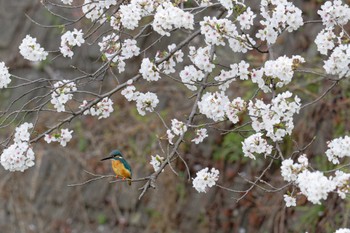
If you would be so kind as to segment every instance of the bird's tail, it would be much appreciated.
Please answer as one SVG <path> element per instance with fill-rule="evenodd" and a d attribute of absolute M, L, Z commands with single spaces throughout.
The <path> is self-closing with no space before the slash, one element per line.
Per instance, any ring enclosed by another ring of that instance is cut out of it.
<path fill-rule="evenodd" d="M 130 179 L 128 182 L 128 183 L 130 186 L 132 182 L 131 181 Z"/>

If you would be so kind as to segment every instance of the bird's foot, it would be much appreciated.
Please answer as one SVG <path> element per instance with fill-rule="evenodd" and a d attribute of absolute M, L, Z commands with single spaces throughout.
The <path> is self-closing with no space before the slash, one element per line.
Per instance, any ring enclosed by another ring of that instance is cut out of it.
<path fill-rule="evenodd" d="M 116 178 L 118 178 L 118 175 L 116 175 Z"/>
<path fill-rule="evenodd" d="M 122 178 L 123 182 L 126 178 L 124 177 Z"/>

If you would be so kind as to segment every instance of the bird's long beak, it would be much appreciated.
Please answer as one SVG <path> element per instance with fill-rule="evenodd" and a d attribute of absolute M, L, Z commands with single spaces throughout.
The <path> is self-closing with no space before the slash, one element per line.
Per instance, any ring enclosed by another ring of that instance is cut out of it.
<path fill-rule="evenodd" d="M 101 161 L 108 160 L 108 159 L 112 159 L 113 157 L 114 156 L 111 156 L 101 159 Z"/>

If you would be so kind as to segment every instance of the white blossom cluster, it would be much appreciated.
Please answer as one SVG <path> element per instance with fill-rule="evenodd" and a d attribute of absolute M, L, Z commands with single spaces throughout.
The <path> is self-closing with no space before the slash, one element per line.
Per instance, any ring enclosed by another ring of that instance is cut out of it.
<path fill-rule="evenodd" d="M 173 140 L 175 136 L 172 132 L 171 129 L 169 129 L 165 132 L 167 133 L 167 137 L 169 144 L 173 145 Z"/>
<path fill-rule="evenodd" d="M 229 13 L 227 14 L 230 15 L 232 14 L 232 11 L 234 6 L 233 2 L 234 3 L 238 2 L 235 0 L 219 0 L 220 4 L 227 9 Z"/>
<path fill-rule="evenodd" d="M 72 50 L 73 47 L 76 46 L 80 47 L 85 41 L 85 40 L 83 37 L 83 33 L 81 29 L 79 30 L 78 31 L 75 27 L 74 30 L 65 32 L 61 37 L 61 44 L 60 48 L 59 48 L 63 56 L 66 57 L 72 58 L 74 54 L 74 53 Z"/>
<path fill-rule="evenodd" d="M 152 166 L 155 172 L 157 172 L 160 168 L 160 166 L 165 159 L 165 158 L 158 155 L 152 156 L 154 155 L 151 155 L 151 159 L 150 163 Z"/>
<path fill-rule="evenodd" d="M 249 6 L 246 10 L 237 17 L 237 21 L 238 21 L 241 27 L 241 29 L 245 30 L 249 30 L 253 25 L 253 21 L 256 16 Z"/>
<path fill-rule="evenodd" d="M 253 69 L 250 73 L 251 81 L 258 84 L 258 86 L 262 91 L 266 93 L 271 92 L 272 88 L 272 84 L 268 85 L 264 79 L 264 74 L 268 77 L 274 79 L 274 84 L 278 87 L 282 87 L 290 83 L 294 75 L 294 71 L 300 64 L 305 62 L 304 58 L 300 56 L 296 55 L 291 58 L 286 57 L 288 56 L 282 56 L 274 60 L 270 60 L 266 62 L 262 68 L 258 69 Z"/>
<path fill-rule="evenodd" d="M 121 14 L 121 10 L 120 8 L 119 12 L 118 12 L 115 14 L 111 16 L 110 17 L 110 26 L 115 30 L 121 30 L 121 17 L 120 19 Z M 124 6 L 123 4 L 121 7 Z"/>
<path fill-rule="evenodd" d="M 318 171 L 308 171 L 308 165 L 309 163 L 306 155 L 301 155 L 298 159 L 298 163 L 294 163 L 292 159 L 287 159 L 282 162 L 281 171 L 282 176 L 285 180 L 289 182 L 293 182 L 300 190 L 302 194 L 306 196 L 309 201 L 315 204 L 320 204 L 320 200 L 326 200 L 330 192 L 336 191 L 341 198 L 345 198 L 350 189 L 349 183 L 350 175 L 341 171 L 336 171 L 334 177 L 326 177 L 322 172 Z M 292 200 L 287 201 L 285 197 L 287 207 L 291 204 Z"/>
<path fill-rule="evenodd" d="M 225 8 L 226 8 L 228 13 L 226 17 L 227 17 L 231 16 L 235 7 L 239 6 L 243 8 L 247 6 L 244 4 L 244 0 L 218 0 L 219 3 Z M 211 0 L 202 0 L 202 1 L 201 5 L 206 6 L 212 5 L 213 3 L 212 4 Z"/>
<path fill-rule="evenodd" d="M 74 97 L 72 93 L 77 90 L 76 85 L 75 83 L 69 80 L 61 80 L 63 81 L 59 81 L 54 84 L 53 89 L 51 96 L 51 102 L 54 106 L 54 108 L 58 111 L 56 112 L 61 112 L 65 111 L 65 104 Z"/>
<path fill-rule="evenodd" d="M 306 196 L 308 200 L 314 204 L 320 204 L 322 199 L 326 200 L 328 196 L 329 192 L 333 191 L 336 187 L 335 183 L 330 179 L 327 178 L 322 172 L 318 171 L 311 172 L 307 170 L 306 170 L 298 174 L 297 178 L 296 183 L 300 189 L 301 193 Z"/>
<path fill-rule="evenodd" d="M 142 17 L 141 16 L 141 9 L 134 4 L 130 4 L 126 5 L 121 5 L 120 8 L 120 23 L 126 28 L 132 30 L 139 26 L 139 21 L 140 21 Z M 114 28 L 116 29 L 121 26 L 115 23 L 114 24 Z"/>
<path fill-rule="evenodd" d="M 225 71 L 227 70 L 221 70 L 220 74 L 214 78 L 220 85 L 217 87 L 222 91 L 224 91 L 228 89 L 230 84 L 234 81 L 236 80 L 237 72 L 237 70 L 235 70 L 236 66 L 235 68 L 232 64 L 230 67 L 232 69 Z"/>
<path fill-rule="evenodd" d="M 323 24 L 327 27 L 332 27 L 336 25 L 346 25 L 350 19 L 350 7 L 342 2 L 341 0 L 336 0 L 332 1 L 326 1 L 321 7 L 321 11 L 320 9 L 317 13 L 321 16 Z"/>
<path fill-rule="evenodd" d="M 212 4 L 211 0 L 201 0 L 200 2 L 200 6 L 203 7 L 211 6 Z"/>
<path fill-rule="evenodd" d="M 74 0 L 61 0 L 63 4 L 71 5 L 73 1 Z"/>
<path fill-rule="evenodd" d="M 221 121 L 225 119 L 226 113 L 226 108 L 225 108 L 229 102 L 229 100 L 227 96 L 222 92 L 216 92 L 212 93 L 208 92 L 202 96 L 201 101 L 198 102 L 198 106 L 200 113 L 204 114 L 206 117 L 215 121 Z"/>
<path fill-rule="evenodd" d="M 108 60 L 112 60 L 112 62 L 117 63 L 118 67 L 118 69 L 120 73 L 125 71 L 125 60 L 139 55 L 140 51 L 139 47 L 137 45 L 137 41 L 133 39 L 127 39 L 122 42 L 119 40 L 119 36 L 114 33 L 108 35 L 103 37 L 101 42 L 98 43 L 100 50 Z"/>
<path fill-rule="evenodd" d="M 344 76 L 349 76 L 349 72 L 350 68 L 349 69 L 350 61 L 350 46 L 348 45 L 344 45 L 342 44 L 335 48 L 330 56 L 328 60 L 326 60 L 323 67 L 328 74 L 338 75 L 339 77 L 340 78 Z"/>
<path fill-rule="evenodd" d="M 156 94 L 151 92 L 146 92 L 148 93 L 139 93 L 136 100 L 136 106 L 138 111 L 140 115 L 144 116 L 146 113 L 146 111 L 151 112 L 153 112 L 159 102 L 159 100 Z"/>
<path fill-rule="evenodd" d="M 297 180 L 297 178 L 298 174 L 299 174 L 305 170 L 307 170 L 308 164 L 308 160 L 305 154 L 304 154 L 298 157 L 298 163 L 294 163 L 292 159 L 286 159 L 282 161 L 281 170 L 281 174 L 284 180 L 288 182 L 293 182 Z"/>
<path fill-rule="evenodd" d="M 128 101 L 136 101 L 136 100 L 138 96 L 139 92 L 136 92 L 136 88 L 133 84 L 132 86 L 132 81 L 130 82 L 129 80 L 127 87 L 122 90 L 121 93 Z"/>
<path fill-rule="evenodd" d="M 282 56 L 280 57 L 275 60 L 270 60 L 265 63 L 264 68 L 265 75 L 273 78 L 278 80 L 279 81 L 276 80 L 275 85 L 279 88 L 284 86 L 291 82 L 292 79 L 294 74 L 294 69 L 301 63 L 305 62 L 304 58 L 300 56 L 296 55 L 297 56 L 292 56 L 292 58 L 288 58 L 287 56 Z"/>
<path fill-rule="evenodd" d="M 336 229 L 335 233 L 350 233 L 350 229 L 348 228 L 341 228 L 337 230 Z"/>
<path fill-rule="evenodd" d="M 271 138 L 274 142 L 282 140 L 286 135 L 290 135 L 294 127 L 293 119 L 293 115 L 299 112 L 301 106 L 300 101 L 297 95 L 291 100 L 287 100 L 292 97 L 292 93 L 288 91 L 279 94 L 274 98 L 272 99 L 271 104 L 266 104 L 260 100 L 256 100 L 256 102 L 250 101 L 248 107 L 249 115 L 252 120 L 252 125 L 253 129 L 257 132 L 265 132 L 267 137 Z"/>
<path fill-rule="evenodd" d="M 239 121 L 239 119 L 238 114 L 246 110 L 246 103 L 244 100 L 239 97 L 238 97 L 227 103 L 225 107 L 225 112 L 228 119 L 234 124 L 238 123 Z"/>
<path fill-rule="evenodd" d="M 121 52 L 121 44 L 119 40 L 119 36 L 114 33 L 108 35 L 103 37 L 101 42 L 98 43 L 101 52 L 105 55 L 108 60 L 112 60 L 114 62 L 118 62 L 119 58 L 117 55 L 117 54 Z"/>
<path fill-rule="evenodd" d="M 243 61 L 239 62 L 241 63 L 235 63 L 230 65 L 230 70 L 222 70 L 220 74 L 214 78 L 216 81 L 220 83 L 219 88 L 220 90 L 225 91 L 229 86 L 232 82 L 236 80 L 236 77 L 238 77 L 242 80 L 246 80 L 248 79 L 249 71 L 248 72 L 249 65 L 247 62 Z"/>
<path fill-rule="evenodd" d="M 7 148 L 3 150 L 3 152 L 1 155 L 1 165 L 7 170 L 12 171 L 10 172 L 16 171 L 20 171 L 22 172 L 30 167 L 34 166 L 34 153 L 29 142 L 30 136 L 29 129 L 33 128 L 33 124 L 25 122 L 16 128 L 14 138 L 14 143 Z"/>
<path fill-rule="evenodd" d="M 203 142 L 203 141 L 207 136 L 208 138 L 207 129 L 203 128 L 202 129 L 198 129 L 194 132 L 196 132 L 196 137 L 194 139 L 190 140 L 196 144 L 200 144 L 199 143 Z"/>
<path fill-rule="evenodd" d="M 85 115 L 98 116 L 98 119 L 107 118 L 110 116 L 110 115 L 114 110 L 113 106 L 113 102 L 110 98 L 106 97 L 99 102 L 97 104 L 86 110 L 85 110 L 83 114 Z M 85 109 L 88 104 L 88 103 L 85 99 L 82 104 L 78 107 L 81 109 Z"/>
<path fill-rule="evenodd" d="M 180 136 L 178 135 L 182 135 L 187 131 L 187 127 L 185 123 L 181 121 L 179 121 L 176 119 L 172 119 L 171 122 L 171 129 L 174 134 Z"/>
<path fill-rule="evenodd" d="M 133 39 L 127 39 L 123 41 L 122 45 L 121 56 L 123 57 L 123 61 L 125 59 L 133 58 L 131 57 L 138 56 L 140 53 L 140 49 L 137 45 L 137 41 Z"/>
<path fill-rule="evenodd" d="M 348 43 L 342 43 L 345 41 L 343 39 L 347 34 L 343 27 L 345 25 L 349 22 L 350 18 L 350 7 L 346 4 L 339 0 L 333 1 L 327 1 L 323 4 L 318 12 L 322 19 L 323 24 L 326 27 L 320 31 L 315 40 L 316 45 L 319 52 L 324 55 L 328 55 L 328 52 L 331 51 L 329 58 L 325 61 L 324 68 L 328 74 L 336 75 L 340 78 L 344 76 L 349 76 L 350 53 L 350 49 Z"/>
<path fill-rule="evenodd" d="M 61 129 L 60 133 L 52 134 L 54 135 L 46 134 L 44 138 L 44 139 L 47 143 L 56 142 L 60 143 L 61 145 L 61 146 L 65 147 L 67 144 L 72 138 L 72 136 L 73 130 L 65 129 Z"/>
<path fill-rule="evenodd" d="M 334 27 L 330 27 L 328 28 L 322 29 L 320 33 L 316 36 L 315 42 L 317 46 L 318 51 L 322 54 L 325 55 L 327 55 L 329 50 L 332 50 L 335 46 L 335 44 L 338 40 L 339 39 L 333 31 Z"/>
<path fill-rule="evenodd" d="M 187 125 L 183 122 L 176 119 L 172 119 L 171 122 L 171 129 L 168 129 L 166 133 L 167 133 L 168 140 L 169 144 L 173 145 L 172 144 L 174 143 L 172 141 L 175 136 L 180 136 L 184 134 L 187 130 Z"/>
<path fill-rule="evenodd" d="M 335 173 L 335 177 L 333 177 L 332 181 L 334 182 L 337 188 L 337 190 L 336 190 L 340 198 L 344 199 L 346 198 L 346 194 L 348 194 L 350 190 L 350 174 L 348 173 L 344 173 L 343 171 L 337 170 Z"/>
<path fill-rule="evenodd" d="M 262 29 L 260 29 L 256 35 L 256 37 L 264 41 L 267 41 L 267 43 L 272 44 L 276 42 L 278 36 L 282 31 L 286 30 L 289 32 L 296 30 L 303 25 L 302 12 L 301 10 L 293 5 L 294 4 L 285 0 L 262 0 L 260 9 L 261 15 L 264 19 L 259 22 L 265 27 Z"/>
<path fill-rule="evenodd" d="M 201 70 L 197 70 L 195 66 L 191 65 L 187 66 L 186 65 L 182 71 L 181 71 L 179 75 L 182 81 L 187 88 L 193 91 L 195 91 L 197 90 L 197 86 L 195 84 L 200 81 L 204 78 L 204 74 Z"/>
<path fill-rule="evenodd" d="M 255 45 L 255 42 L 248 34 L 244 35 L 239 35 L 236 25 L 232 21 L 228 19 L 218 19 L 215 17 L 211 17 L 207 16 L 200 22 L 201 30 L 201 34 L 205 36 L 205 42 L 209 45 L 225 45 L 228 39 L 229 45 L 233 52 L 241 52 L 245 53 L 248 50 L 252 49 L 251 45 Z"/>
<path fill-rule="evenodd" d="M 118 36 L 115 33 L 105 36 L 102 38 L 102 42 L 97 43 L 100 47 L 100 50 L 108 60 L 112 60 L 112 62 L 117 63 L 118 70 L 120 73 L 125 71 L 125 63 L 123 57 L 119 55 L 121 52 L 121 43 L 119 40 L 119 36 Z"/>
<path fill-rule="evenodd" d="M 132 85 L 132 82 L 128 82 L 128 86 L 120 93 L 129 101 L 136 101 L 136 106 L 138 111 L 140 115 L 144 116 L 146 113 L 146 111 L 151 112 L 153 112 L 159 102 L 159 100 L 156 94 L 151 92 L 143 93 L 136 91 L 134 90 L 136 90 L 135 86 Z"/>
<path fill-rule="evenodd" d="M 36 42 L 38 40 L 37 39 L 30 36 L 31 35 L 26 35 L 26 36 L 22 41 L 22 42 L 19 47 L 20 53 L 25 59 L 29 60 L 34 62 L 41 61 L 45 60 L 48 55 L 48 52 L 44 51 L 44 47 L 43 49 L 40 44 Z"/>
<path fill-rule="evenodd" d="M 252 159 L 256 159 L 255 154 L 264 154 L 265 156 L 271 154 L 272 150 L 272 146 L 268 144 L 266 139 L 263 138 L 263 134 L 261 133 L 258 133 L 254 134 L 245 139 L 243 143 L 242 141 L 242 150 L 243 152 L 245 157 L 248 157 Z"/>
<path fill-rule="evenodd" d="M 202 192 L 207 192 L 207 189 L 215 185 L 219 178 L 219 172 L 217 169 L 213 168 L 209 171 L 209 168 L 207 167 L 201 170 L 196 173 L 196 177 L 193 180 L 193 186 L 199 193 Z"/>
<path fill-rule="evenodd" d="M 116 15 L 112 17 L 111 25 L 113 25 L 113 28 L 117 30 L 119 29 L 121 25 L 126 28 L 132 30 L 139 26 L 139 21 L 140 21 L 142 17 L 152 14 L 155 9 L 157 5 L 157 1 L 141 0 L 131 0 L 129 4 L 127 5 L 122 5 L 121 4 L 119 14 L 121 15 Z M 120 18 L 120 20 L 116 19 Z"/>
<path fill-rule="evenodd" d="M 327 142 L 328 146 L 328 148 L 326 152 L 325 152 L 327 156 L 328 160 L 334 164 L 339 164 L 339 159 L 346 157 L 350 157 L 350 138 L 349 136 L 346 136 L 338 138 L 332 140 L 332 141 Z"/>
<path fill-rule="evenodd" d="M 156 10 L 156 14 L 154 16 L 154 20 L 152 24 L 153 29 L 158 33 L 161 35 L 170 36 L 170 31 L 174 29 L 182 28 L 189 29 L 194 29 L 194 16 L 190 12 L 186 12 L 179 8 L 174 6 L 171 2 L 164 2 L 163 4 L 158 6 Z"/>
<path fill-rule="evenodd" d="M 198 103 L 198 106 L 200 113 L 204 114 L 206 117 L 215 121 L 223 121 L 227 117 L 231 122 L 235 124 L 239 121 L 238 114 L 246 109 L 246 102 L 239 97 L 230 102 L 227 96 L 222 92 L 216 92 L 212 93 L 208 92 L 203 95 L 201 99 Z"/>
<path fill-rule="evenodd" d="M 211 72 L 215 67 L 215 65 L 211 63 L 210 59 L 211 55 L 210 56 L 211 46 L 201 47 L 200 46 L 197 50 L 194 46 L 190 46 L 189 49 L 189 55 L 188 55 L 193 64 L 201 70 L 205 72 Z"/>
<path fill-rule="evenodd" d="M 151 62 L 149 58 L 144 58 L 142 61 L 141 66 L 139 71 L 143 78 L 148 81 L 157 81 L 161 78 L 157 68 L 153 62 Z"/>
<path fill-rule="evenodd" d="M 258 69 L 253 69 L 250 74 L 251 80 L 253 83 L 257 83 L 259 88 L 265 93 L 271 92 L 271 88 L 265 82 L 264 77 L 263 79 L 264 73 L 264 69 L 262 68 Z"/>
<path fill-rule="evenodd" d="M 292 196 L 285 194 L 284 196 L 284 200 L 286 204 L 286 207 L 296 206 L 296 198 Z"/>
<path fill-rule="evenodd" d="M 226 39 L 233 38 L 238 34 L 237 28 L 235 24 L 233 24 L 233 22 L 228 19 L 218 19 L 214 17 L 205 16 L 201 22 L 200 21 L 201 30 L 201 34 L 205 36 L 205 42 L 209 45 L 223 45 L 223 47 L 226 43 Z"/>
<path fill-rule="evenodd" d="M 105 16 L 103 14 L 105 10 L 110 8 L 112 5 L 116 5 L 118 1 L 114 0 L 84 0 L 84 4 L 82 6 L 82 10 L 85 15 L 85 17 L 91 20 L 91 21 L 95 21 L 97 20 L 101 23 L 105 22 L 106 20 Z"/>
<path fill-rule="evenodd" d="M 11 78 L 11 76 L 8 70 L 8 66 L 7 68 L 4 62 L 0 62 L 0 89 L 5 88 L 7 88 L 8 85 L 11 81 L 10 76 Z"/>
<path fill-rule="evenodd" d="M 173 54 L 172 55 L 170 58 L 158 65 L 158 69 L 166 74 L 170 74 L 175 72 L 175 68 L 176 64 L 182 62 L 183 60 L 184 52 L 183 54 L 182 50 L 178 50 Z M 172 44 L 168 46 L 168 50 L 169 52 L 164 51 L 162 52 L 157 52 L 156 56 L 155 57 L 155 61 L 157 62 L 166 57 L 175 50 L 176 46 L 175 44 Z"/>

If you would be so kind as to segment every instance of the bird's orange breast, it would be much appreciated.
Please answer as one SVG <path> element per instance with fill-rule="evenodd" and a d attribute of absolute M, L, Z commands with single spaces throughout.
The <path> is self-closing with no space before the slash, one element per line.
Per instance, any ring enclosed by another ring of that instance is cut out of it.
<path fill-rule="evenodd" d="M 126 169 L 121 161 L 117 160 L 113 160 L 112 163 L 112 168 L 116 175 L 119 176 L 127 178 L 130 178 L 131 180 L 131 175 L 130 171 Z"/>

